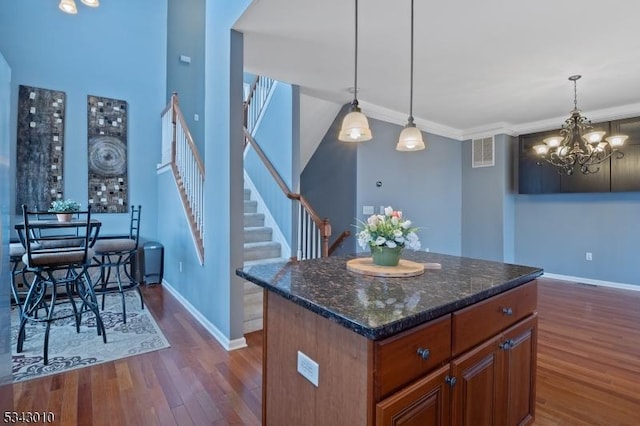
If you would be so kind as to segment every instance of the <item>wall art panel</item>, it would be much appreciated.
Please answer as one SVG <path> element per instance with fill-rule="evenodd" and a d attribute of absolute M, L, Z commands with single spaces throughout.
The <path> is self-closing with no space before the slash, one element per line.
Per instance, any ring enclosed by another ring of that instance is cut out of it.
<path fill-rule="evenodd" d="M 47 210 L 52 201 L 63 197 L 64 118 L 65 114 L 65 92 L 20 85 L 18 98 L 16 163 L 16 214 L 22 214 L 21 206 L 25 203 L 30 209 Z"/>
<path fill-rule="evenodd" d="M 128 211 L 127 138 L 127 101 L 89 95 L 88 100 L 88 200 L 93 212 L 102 213 L 123 213 Z"/>

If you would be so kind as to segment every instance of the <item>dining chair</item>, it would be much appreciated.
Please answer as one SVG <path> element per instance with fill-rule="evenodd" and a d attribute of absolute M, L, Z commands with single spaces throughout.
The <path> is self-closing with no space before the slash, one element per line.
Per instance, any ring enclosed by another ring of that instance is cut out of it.
<path fill-rule="evenodd" d="M 37 220 L 41 212 L 31 211 L 23 204 L 23 225 L 19 231 L 25 250 L 22 260 L 25 271 L 34 275 L 22 307 L 16 352 L 22 352 L 25 339 L 25 327 L 27 322 L 46 323 L 43 352 L 43 364 L 48 365 L 48 348 L 50 328 L 53 322 L 61 319 L 73 317 L 75 321 L 76 332 L 80 333 L 80 326 L 83 313 L 90 311 L 95 317 L 97 332 L 106 344 L 106 331 L 100 315 L 96 298 L 88 271 L 88 267 L 94 254 L 89 245 L 98 233 L 91 219 L 91 209 L 79 213 L 78 219 L 63 224 L 54 220 Z M 61 305 L 70 305 L 72 313 L 62 309 Z M 60 233 L 56 230 L 74 231 Z"/>
<path fill-rule="evenodd" d="M 132 205 L 130 209 L 130 215 L 129 234 L 125 236 L 98 238 L 93 247 L 95 264 L 100 268 L 100 277 L 94 285 L 95 294 L 102 295 L 102 307 L 104 311 L 105 301 L 105 295 L 111 293 L 119 293 L 121 297 L 123 318 L 123 323 L 127 322 L 125 292 L 133 290 L 137 290 L 141 303 L 141 308 L 144 309 L 144 300 L 140 288 L 140 282 L 136 276 L 136 263 L 139 241 L 141 205 L 136 206 Z"/>

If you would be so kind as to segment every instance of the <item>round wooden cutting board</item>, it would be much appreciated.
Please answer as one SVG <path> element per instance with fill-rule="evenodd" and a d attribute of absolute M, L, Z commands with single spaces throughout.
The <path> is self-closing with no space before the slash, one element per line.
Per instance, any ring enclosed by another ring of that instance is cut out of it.
<path fill-rule="evenodd" d="M 385 277 L 408 277 L 417 276 L 423 274 L 425 269 L 425 264 L 413 262 L 408 260 L 401 259 L 397 266 L 383 266 L 375 265 L 371 257 L 366 258 L 357 258 L 348 261 L 346 265 L 348 270 L 365 275 Z"/>

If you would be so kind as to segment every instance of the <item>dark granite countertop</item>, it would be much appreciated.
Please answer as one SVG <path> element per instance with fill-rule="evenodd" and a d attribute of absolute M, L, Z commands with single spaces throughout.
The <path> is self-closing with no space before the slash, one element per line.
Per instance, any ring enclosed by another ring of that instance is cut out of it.
<path fill-rule="evenodd" d="M 402 278 L 371 277 L 346 270 L 346 262 L 357 255 L 332 257 L 296 262 L 269 263 L 247 266 L 236 271 L 237 275 L 331 320 L 335 321 L 361 335 L 374 340 L 382 339 L 523 284 L 541 275 L 543 271 L 539 268 L 432 253 L 404 250 L 403 259 L 419 262 L 440 263 L 443 267 L 438 270 L 427 269 L 421 276 Z M 360 257 L 369 257 L 361 253 Z"/>

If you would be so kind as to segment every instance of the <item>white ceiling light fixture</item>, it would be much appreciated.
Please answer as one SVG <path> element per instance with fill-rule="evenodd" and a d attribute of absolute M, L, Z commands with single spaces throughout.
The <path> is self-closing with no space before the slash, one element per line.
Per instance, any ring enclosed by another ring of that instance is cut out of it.
<path fill-rule="evenodd" d="M 358 90 L 357 81 L 358 47 L 358 0 L 355 0 L 355 52 L 354 81 L 354 88 L 353 90 L 354 98 L 351 104 L 350 112 L 344 117 L 338 139 L 344 142 L 358 142 L 367 141 L 372 139 L 372 133 L 370 129 L 367 117 L 362 113 L 357 100 Z"/>
<path fill-rule="evenodd" d="M 59 7 L 60 10 L 68 14 L 72 14 L 74 15 L 78 13 L 76 4 L 74 0 L 60 0 Z M 81 0 L 82 4 L 83 4 L 89 7 L 96 8 L 100 5 L 99 0 Z"/>
<path fill-rule="evenodd" d="M 414 51 L 414 0 L 411 0 L 411 30 L 410 53 L 410 101 L 408 123 L 401 132 L 398 142 L 396 146 L 396 150 L 401 151 L 416 151 L 425 149 L 425 143 L 424 143 L 421 130 L 417 128 L 414 122 L 413 111 L 413 85 Z"/>
<path fill-rule="evenodd" d="M 543 139 L 543 143 L 532 147 L 541 160 L 559 168 L 557 172 L 569 175 L 574 174 L 574 168 L 578 167 L 583 174 L 590 174 L 598 172 L 600 167 L 593 167 L 607 160 L 615 153 L 617 159 L 621 159 L 625 154 L 619 150 L 629 136 L 620 134 L 607 137 L 603 143 L 602 139 L 606 132 L 594 130 L 590 122 L 577 107 L 577 80 L 582 77 L 579 75 L 574 75 L 567 78 L 574 83 L 574 108 L 571 112 L 571 116 L 564 122 L 560 131 L 560 136 L 554 136 Z M 538 160 L 537 165 L 543 164 Z"/>

